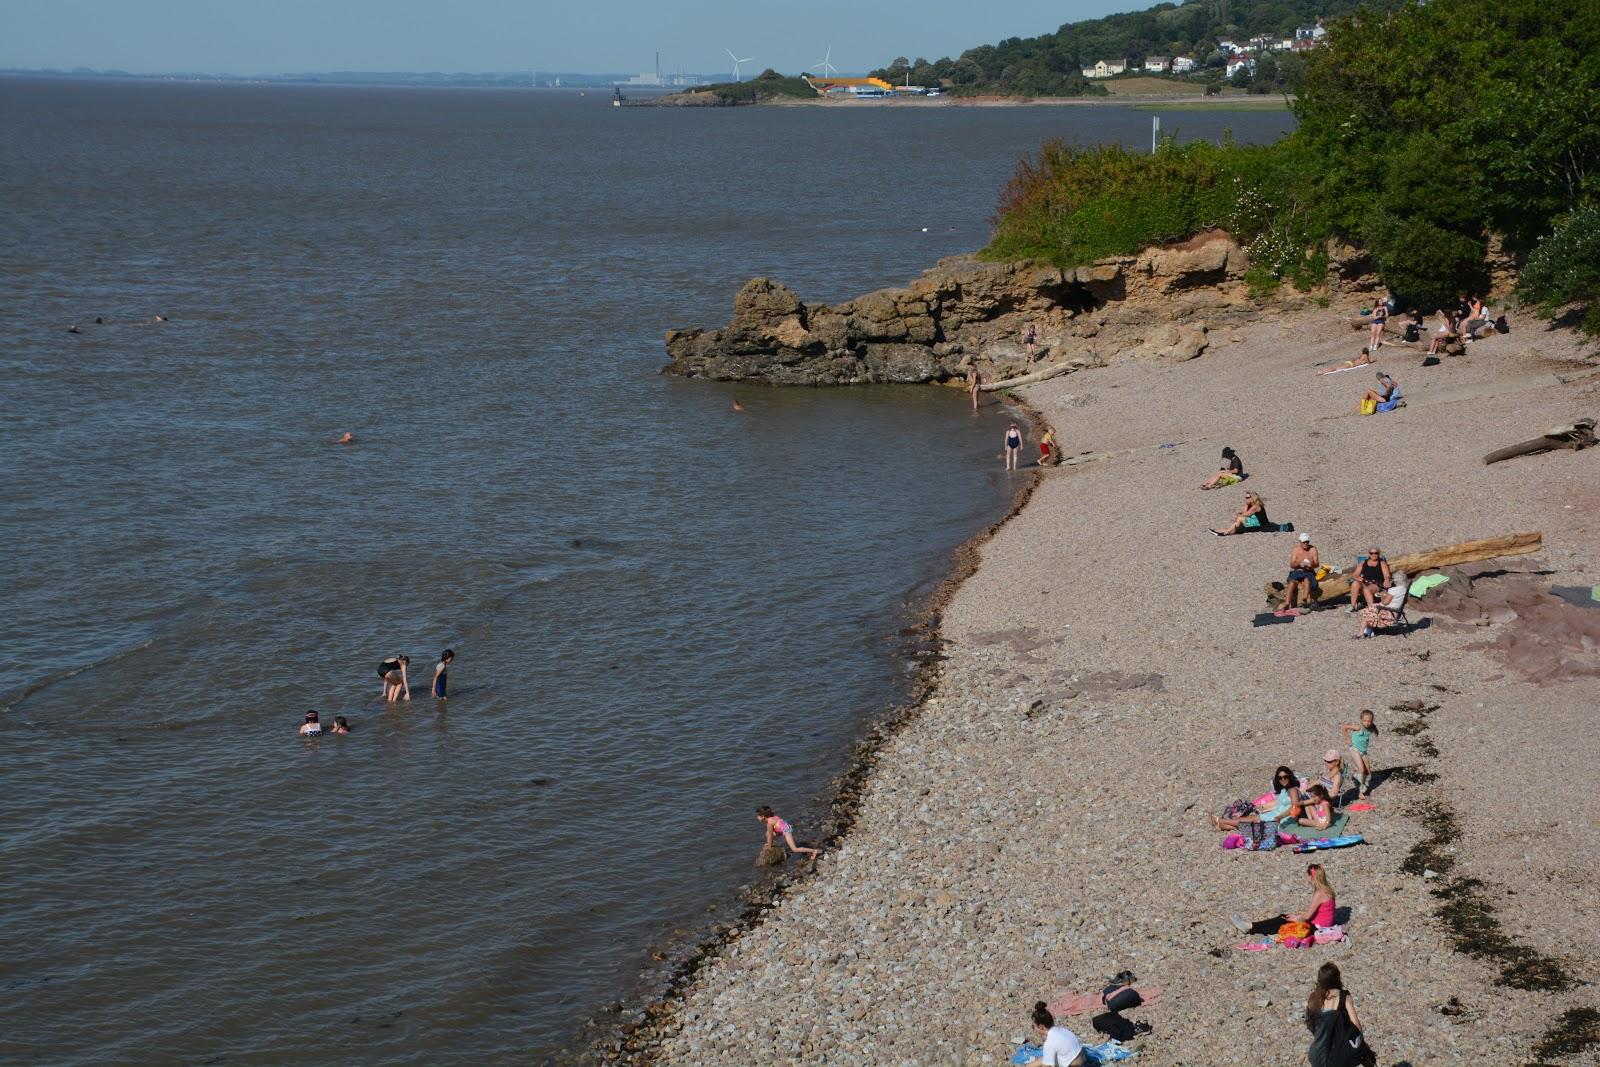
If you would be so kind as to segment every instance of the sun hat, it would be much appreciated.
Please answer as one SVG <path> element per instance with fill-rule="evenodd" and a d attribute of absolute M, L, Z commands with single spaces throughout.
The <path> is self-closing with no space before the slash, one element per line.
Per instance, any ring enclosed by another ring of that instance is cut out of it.
<path fill-rule="evenodd" d="M 1340 757 L 1338 751 L 1334 749 L 1328 749 L 1324 756 L 1324 762 L 1330 762 L 1338 760 Z"/>
<path fill-rule="evenodd" d="M 1299 533 L 1299 541 L 1305 543 L 1309 543 L 1311 540 L 1309 533 Z"/>

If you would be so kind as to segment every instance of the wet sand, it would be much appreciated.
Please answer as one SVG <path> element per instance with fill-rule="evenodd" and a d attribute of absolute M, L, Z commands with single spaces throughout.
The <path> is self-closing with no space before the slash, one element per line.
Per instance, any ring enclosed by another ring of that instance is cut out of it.
<path fill-rule="evenodd" d="M 1484 467 L 1481 454 L 1600 410 L 1600 381 L 1576 337 L 1513 314 L 1514 331 L 1425 370 L 1415 349 L 1384 349 L 1379 363 L 1401 382 L 1408 408 L 1364 419 L 1353 414 L 1371 371 L 1315 377 L 1316 364 L 1354 354 L 1363 342 L 1339 310 L 1308 310 L 1214 333 L 1203 357 L 1178 366 L 1123 362 L 1023 390 L 1081 463 L 1047 471 L 1026 507 L 981 548 L 982 564 L 951 599 L 941 625 L 948 659 L 919 713 L 881 748 L 849 836 L 755 928 L 724 945 L 648 1035 L 659 1062 L 705 1064 L 765 1062 L 1002 1063 L 1027 1032 L 1026 1012 L 1036 998 L 1096 989 L 1123 967 L 1167 991 L 1162 1004 L 1130 1014 L 1154 1029 L 1138 1041 L 1141 1064 L 1302 1062 L 1308 1037 L 1299 1019 L 1318 963 L 1339 963 L 1382 1063 L 1527 1062 L 1563 1012 L 1599 1005 L 1600 925 L 1587 850 L 1600 822 L 1584 803 L 1598 778 L 1600 677 L 1527 678 L 1484 642 L 1515 648 L 1521 618 L 1479 625 L 1414 605 L 1415 633 L 1356 641 L 1357 620 L 1338 608 L 1257 630 L 1263 583 L 1284 577 L 1292 535 L 1211 536 L 1237 510 L 1243 487 L 1199 492 L 1223 444 L 1238 449 L 1273 518 L 1310 533 L 1326 561 L 1347 565 L 1374 540 L 1390 555 L 1478 537 L 1542 529 L 1544 553 L 1458 571 L 1486 592 L 1505 582 L 1588 587 L 1600 573 L 1600 450 L 1549 453 Z M 1314 949 L 1242 953 L 1229 913 L 1259 917 L 1306 907 L 1305 855 L 1224 852 L 1204 813 L 1263 790 L 1279 762 L 1308 775 L 1364 706 L 1378 712 L 1376 811 L 1353 817 L 1366 845 L 1319 855 L 1348 915 L 1348 942 Z M 1578 644 L 1571 660 L 1600 668 L 1600 653 Z"/>

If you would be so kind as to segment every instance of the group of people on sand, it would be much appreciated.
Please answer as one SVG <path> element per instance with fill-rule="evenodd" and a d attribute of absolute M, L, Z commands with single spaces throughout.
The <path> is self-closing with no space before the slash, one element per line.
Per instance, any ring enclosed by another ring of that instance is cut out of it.
<path fill-rule="evenodd" d="M 1394 569 L 1378 547 L 1374 545 L 1358 558 L 1350 579 L 1349 612 L 1361 614 L 1361 629 L 1355 636 L 1359 638 L 1372 638 L 1378 631 L 1392 628 L 1401 622 L 1409 592 L 1409 578 L 1405 572 Z M 1324 566 L 1309 534 L 1302 532 L 1291 550 L 1289 571 L 1284 584 L 1284 599 L 1282 605 L 1274 614 L 1279 617 L 1299 616 L 1315 610 L 1319 594 L 1318 582 L 1338 569 Z"/>
<path fill-rule="evenodd" d="M 1323 754 L 1323 771 L 1315 778 L 1298 776 L 1290 767 L 1280 766 L 1275 770 L 1269 791 L 1255 801 L 1237 802 L 1220 814 L 1207 816 L 1213 828 L 1222 831 L 1232 831 L 1251 824 L 1275 824 L 1283 832 L 1299 834 L 1295 830 L 1326 831 L 1336 822 L 1346 794 L 1352 791 L 1359 800 L 1370 796 L 1372 780 L 1371 742 L 1379 733 L 1373 710 L 1363 709 L 1355 723 L 1344 723 L 1339 726 L 1345 737 L 1351 762 L 1348 770 L 1340 750 L 1331 747 Z"/>

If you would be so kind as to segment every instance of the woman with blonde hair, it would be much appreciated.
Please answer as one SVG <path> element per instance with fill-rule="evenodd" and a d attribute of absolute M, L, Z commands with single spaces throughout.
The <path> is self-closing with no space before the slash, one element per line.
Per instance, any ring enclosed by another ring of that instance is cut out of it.
<path fill-rule="evenodd" d="M 1312 863 L 1307 866 L 1307 877 L 1313 891 L 1313 898 L 1308 908 L 1302 913 L 1292 914 L 1284 913 L 1269 919 L 1253 923 L 1239 915 L 1231 916 L 1231 921 L 1242 933 L 1275 935 L 1285 923 L 1296 922 L 1309 924 L 1315 930 L 1327 930 L 1335 926 L 1336 897 L 1322 864 Z"/>
<path fill-rule="evenodd" d="M 1255 491 L 1245 490 L 1245 506 L 1237 513 L 1230 527 L 1221 530 L 1213 528 L 1209 531 L 1218 536 L 1226 536 L 1238 534 L 1248 531 L 1263 531 L 1277 528 L 1268 519 L 1264 506 L 1264 501 Z"/>

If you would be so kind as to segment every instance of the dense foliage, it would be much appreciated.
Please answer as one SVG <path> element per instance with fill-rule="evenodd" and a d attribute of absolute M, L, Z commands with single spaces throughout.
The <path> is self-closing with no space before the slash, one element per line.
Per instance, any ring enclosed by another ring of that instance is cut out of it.
<path fill-rule="evenodd" d="M 936 60 L 896 58 L 888 67 L 872 73 L 893 82 L 944 86 L 954 93 L 1047 96 L 1077 95 L 1105 91 L 1081 74 L 1098 60 L 1124 59 L 1139 65 L 1149 56 L 1195 56 L 1207 61 L 1219 80 L 1224 59 L 1216 53 L 1217 41 L 1230 38 L 1241 44 L 1256 35 L 1292 36 L 1296 28 L 1314 23 L 1318 17 L 1343 15 L 1353 11 L 1361 0 L 1188 0 L 1183 4 L 1162 3 L 1146 10 L 1065 24 L 1053 33 L 1029 38 L 1014 38 L 969 49 L 958 57 Z M 1298 60 L 1285 53 L 1272 56 L 1254 76 L 1243 76 L 1241 85 L 1259 85 L 1263 92 L 1282 85 Z"/>
<path fill-rule="evenodd" d="M 1564 218 L 1552 235 L 1538 243 L 1526 263 L 1519 279 L 1519 290 L 1525 298 L 1551 308 L 1575 303 L 1587 305 L 1583 326 L 1588 332 L 1600 334 L 1600 202 L 1589 201 Z"/>
<path fill-rule="evenodd" d="M 690 93 L 709 93 L 717 96 L 725 102 L 740 104 L 755 103 L 780 97 L 815 99 L 818 93 L 801 77 L 786 77 L 769 68 L 753 79 L 737 82 L 718 83 L 693 89 Z"/>
<path fill-rule="evenodd" d="M 1528 291 L 1534 300 L 1593 299 L 1594 276 L 1561 266 L 1595 250 L 1593 202 L 1600 196 L 1600 5 L 1591 0 L 1435 0 L 1382 11 L 1363 10 L 1329 24 L 1328 45 L 1311 53 L 1295 108 L 1300 126 L 1292 136 L 1270 148 L 1166 146 L 1153 158 L 1114 148 L 1080 150 L 1052 144 L 1021 166 L 999 204 L 992 254 L 1037 256 L 1067 265 L 1185 235 L 1208 225 L 1226 226 L 1250 247 L 1258 282 L 1312 282 L 1325 241 L 1336 235 L 1370 251 L 1386 284 L 1403 298 L 1430 306 L 1484 286 L 1490 234 L 1500 235 L 1506 250 L 1519 257 L 1553 241 L 1567 252 L 1544 251 L 1548 276 L 1580 279 Z M 1117 203 L 1125 209 L 1115 222 L 1093 205 Z"/>

